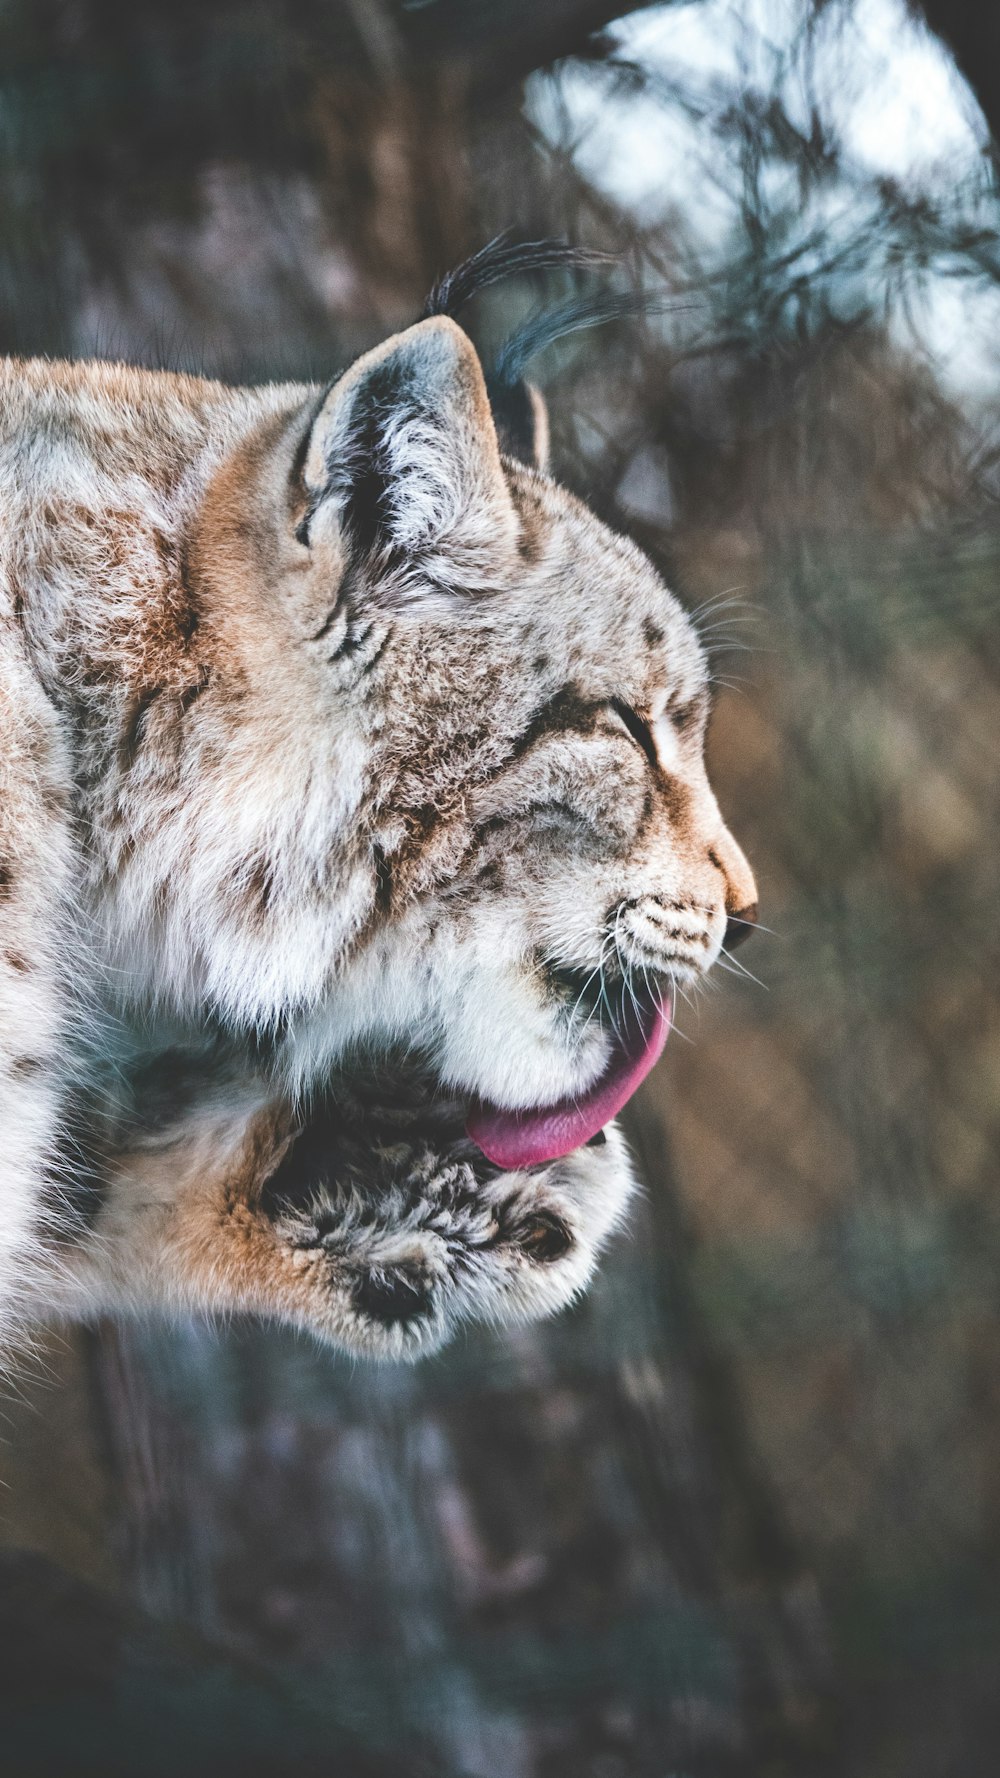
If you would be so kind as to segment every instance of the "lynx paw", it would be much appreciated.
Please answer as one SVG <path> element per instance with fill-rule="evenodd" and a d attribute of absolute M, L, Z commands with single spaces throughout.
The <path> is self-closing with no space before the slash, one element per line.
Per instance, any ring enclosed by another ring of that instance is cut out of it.
<path fill-rule="evenodd" d="M 262 1206 L 304 1290 L 302 1322 L 353 1352 L 387 1358 L 415 1358 L 436 1349 L 465 1321 L 487 1321 L 495 1324 L 540 1318 L 564 1306 L 585 1287 L 603 1243 L 622 1216 L 634 1185 L 622 1138 L 611 1126 L 602 1145 L 587 1147 L 547 1166 L 522 1172 L 499 1172 L 463 1136 L 447 1141 L 434 1132 L 348 1128 L 330 1116 L 302 1133 L 265 1188 Z"/>

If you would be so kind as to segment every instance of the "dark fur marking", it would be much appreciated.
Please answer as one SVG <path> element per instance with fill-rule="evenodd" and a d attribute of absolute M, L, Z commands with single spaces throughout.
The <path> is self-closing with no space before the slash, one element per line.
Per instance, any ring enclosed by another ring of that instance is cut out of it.
<path fill-rule="evenodd" d="M 383 848 L 376 843 L 372 849 L 372 859 L 375 877 L 375 887 L 374 910 L 378 915 L 386 915 L 391 908 L 393 897 L 393 873 L 392 866 Z"/>
<path fill-rule="evenodd" d="M 599 700 L 586 700 L 580 696 L 575 686 L 567 684 L 546 701 L 533 716 L 514 744 L 500 772 L 510 764 L 521 760 L 542 737 L 555 733 L 575 731 L 582 734 L 593 733 L 603 703 Z"/>
<path fill-rule="evenodd" d="M 96 1095 L 82 1093 L 73 1097 L 63 1109 L 55 1151 L 46 1166 L 42 1184 L 43 1201 L 51 1203 L 56 1212 L 56 1226 L 69 1239 L 77 1238 L 94 1225 L 107 1196 L 109 1153 L 104 1118 Z"/>
<path fill-rule="evenodd" d="M 123 770 L 128 771 L 134 764 L 145 738 L 150 713 L 157 700 L 162 696 L 166 688 L 161 685 L 154 685 L 137 692 L 130 701 L 119 747 L 120 762 Z M 182 713 L 186 713 L 206 689 L 210 679 L 210 670 L 205 663 L 198 668 L 196 677 L 178 693 L 178 703 Z"/>
<path fill-rule="evenodd" d="M 572 1236 L 561 1219 L 549 1211 L 540 1211 L 524 1218 L 510 1230 L 510 1238 L 535 1262 L 549 1264 L 564 1256 L 572 1246 Z"/>
<path fill-rule="evenodd" d="M 308 548 L 310 524 L 318 503 L 306 485 L 304 471 L 315 425 L 324 408 L 333 385 L 328 385 L 309 407 L 305 424 L 292 457 L 289 474 L 288 487 L 289 512 L 292 517 L 299 513 L 294 532 L 297 541 Z"/>
<path fill-rule="evenodd" d="M 392 629 L 388 627 L 382 640 L 369 660 L 364 663 L 361 672 L 361 677 L 366 677 L 372 673 L 386 651 L 392 637 Z"/>
<path fill-rule="evenodd" d="M 329 658 L 331 663 L 343 659 L 348 659 L 363 648 L 371 632 L 373 625 L 369 624 L 365 628 L 359 631 L 351 629 L 349 624 L 342 640 Z"/>
<path fill-rule="evenodd" d="M 597 834 L 593 820 L 587 815 L 567 801 L 553 798 L 531 803 L 524 812 L 530 817 L 542 823 L 548 828 L 569 828 L 577 834 L 603 838 Z"/>
<path fill-rule="evenodd" d="M 383 1274 L 373 1273 L 360 1279 L 354 1289 L 354 1300 L 359 1311 L 386 1325 L 403 1324 L 426 1317 L 430 1310 L 432 1300 L 429 1286 L 421 1274 L 412 1268 L 397 1267 Z"/>
<path fill-rule="evenodd" d="M 495 814 L 483 818 L 473 825 L 471 840 L 472 848 L 479 841 L 508 829 L 513 830 L 527 822 L 538 822 L 547 818 L 549 827 L 571 828 L 575 834 L 595 836 L 595 827 L 590 818 L 567 802 L 556 799 L 529 802 L 513 813 Z"/>
<path fill-rule="evenodd" d="M 271 1220 L 291 1213 L 306 1217 L 310 1225 L 299 1245 L 315 1247 L 336 1234 L 342 1221 L 335 1204 L 324 1203 L 324 1198 L 337 1199 L 339 1185 L 352 1178 L 358 1136 L 343 1108 L 328 1100 L 314 1107 L 307 1123 L 296 1132 L 279 1163 L 260 1188 L 259 1210 Z M 365 1120 L 365 1150 L 369 1152 L 375 1139 L 375 1121 Z M 373 1218 L 378 1212 L 374 1201 L 371 1208 Z"/>
<path fill-rule="evenodd" d="M 238 873 L 257 916 L 264 919 L 269 914 L 273 901 L 275 885 L 275 875 L 273 861 L 265 856 L 260 856 L 250 861 L 244 878 L 242 873 Z"/>
<path fill-rule="evenodd" d="M 391 362 L 373 368 L 358 393 L 351 417 L 351 431 L 344 462 L 328 466 L 330 491 L 343 493 L 342 527 L 354 546 L 362 552 L 371 552 L 384 537 L 391 514 L 392 475 L 386 449 L 385 423 L 389 415 L 397 416 L 403 408 L 419 416 L 419 411 L 409 397 L 401 367 Z"/>
<path fill-rule="evenodd" d="M 208 1079 L 218 1071 L 219 1056 L 207 1049 L 194 1053 L 180 1049 L 164 1050 L 134 1068 L 129 1075 L 130 1110 L 129 1121 L 134 1130 L 141 1133 L 163 1132 L 178 1123 L 193 1108 Z"/>
<path fill-rule="evenodd" d="M 30 963 L 21 953 L 14 951 L 6 951 L 5 956 L 5 962 L 10 969 L 19 974 L 30 974 L 31 967 Z"/>
<path fill-rule="evenodd" d="M 7 899 L 11 894 L 13 882 L 13 873 L 11 865 L 0 859 L 0 900 Z"/>
<path fill-rule="evenodd" d="M 308 1212 L 320 1192 L 328 1185 L 335 1160 L 336 1138 L 327 1118 L 321 1117 L 295 1137 L 275 1171 L 268 1177 L 261 1190 L 259 1206 L 263 1214 L 271 1220 L 290 1211 Z M 323 1229 L 317 1228 L 317 1236 L 322 1239 Z"/>
<path fill-rule="evenodd" d="M 660 773 L 660 798 L 670 819 L 676 826 L 682 825 L 689 814 L 691 802 L 691 793 L 678 779 L 665 773 Z"/>
<path fill-rule="evenodd" d="M 346 631 L 344 639 L 327 659 L 336 661 L 350 636 L 350 627 L 356 616 L 356 601 L 353 596 L 357 589 L 357 577 L 353 565 L 349 564 L 338 585 L 335 597 L 321 624 L 308 638 L 311 642 L 322 642 L 328 635 L 336 620 L 343 611 L 346 615 Z"/>
<path fill-rule="evenodd" d="M 10 1065 L 10 1072 L 14 1075 L 21 1077 L 33 1077 L 45 1072 L 45 1063 L 40 1058 L 23 1055 L 12 1059 Z"/>
<path fill-rule="evenodd" d="M 526 564 L 533 564 L 540 560 L 545 549 L 548 533 L 545 510 L 536 489 L 530 484 L 525 486 L 519 477 L 507 475 L 508 490 L 518 518 L 518 554 Z"/>
<path fill-rule="evenodd" d="M 396 894 L 405 895 L 408 878 L 429 847 L 439 829 L 447 823 L 450 814 L 429 801 L 402 809 L 406 832 L 400 843 L 393 848 L 391 859 L 378 847 L 374 848 L 379 884 L 379 893 L 376 906 L 378 912 L 387 913 Z"/>
<path fill-rule="evenodd" d="M 319 642 L 327 636 L 341 608 L 342 598 L 339 590 L 337 598 L 318 629 L 307 638 L 312 642 Z M 337 651 L 331 658 L 335 660 Z"/>
<path fill-rule="evenodd" d="M 304 471 L 314 424 L 326 401 L 328 391 L 324 390 L 318 404 L 314 403 L 310 410 L 307 422 L 303 428 L 292 457 L 289 470 L 289 488 L 290 498 L 293 505 L 300 505 L 308 496 L 304 480 Z"/>
<path fill-rule="evenodd" d="M 664 630 L 647 616 L 643 620 L 643 634 L 648 647 L 653 648 L 664 642 Z"/>
<path fill-rule="evenodd" d="M 211 678 L 211 671 L 207 664 L 203 664 L 199 667 L 196 679 L 184 688 L 179 695 L 179 702 L 182 712 L 186 713 L 207 688 Z"/>
<path fill-rule="evenodd" d="M 127 771 L 132 767 L 142 742 L 149 712 L 155 702 L 160 696 L 164 688 L 160 684 L 138 691 L 130 701 L 121 738 L 119 751 L 122 769 Z"/>
<path fill-rule="evenodd" d="M 177 579 L 184 597 L 184 610 L 178 625 L 181 639 L 185 647 L 189 646 L 192 639 L 200 624 L 200 614 L 197 596 L 194 590 L 194 579 L 191 568 L 189 539 L 186 534 L 181 536 L 176 551 Z"/>
<path fill-rule="evenodd" d="M 431 837 L 443 818 L 442 811 L 433 803 L 425 802 L 407 809 L 406 816 L 407 826 L 414 837 L 424 842 Z"/>
<path fill-rule="evenodd" d="M 686 703 L 676 708 L 668 707 L 668 714 L 677 731 L 682 734 L 707 718 L 709 698 L 705 692 L 701 692 Z"/>

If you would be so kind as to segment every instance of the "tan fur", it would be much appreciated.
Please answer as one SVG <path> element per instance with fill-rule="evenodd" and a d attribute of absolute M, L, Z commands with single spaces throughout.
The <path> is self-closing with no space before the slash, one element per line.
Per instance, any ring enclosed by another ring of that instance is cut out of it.
<path fill-rule="evenodd" d="M 361 1350 L 421 1350 L 467 1313 L 537 1313 L 578 1289 L 630 1189 L 618 1138 L 526 1177 L 484 1173 L 460 1132 L 469 1099 L 527 1108 L 582 1091 L 603 1072 L 611 1039 L 602 1018 L 576 1012 L 565 980 L 602 971 L 612 993 L 632 971 L 683 980 L 701 973 L 717 955 L 727 917 L 756 901 L 752 874 L 723 824 L 703 767 L 708 670 L 693 626 L 643 556 L 544 475 L 501 457 L 477 354 L 456 324 L 438 317 L 384 343 L 326 391 L 296 384 L 248 390 L 118 366 L 9 362 L 0 375 L 0 876 L 0 1297 L 10 1314 L 165 1304 L 275 1313 Z M 366 1057 L 394 1053 L 401 1080 L 415 1064 L 455 1106 L 447 1128 L 423 1107 L 399 1144 L 373 1140 L 370 1180 L 352 1148 L 360 1233 L 304 1256 L 260 1198 L 289 1145 Z M 553 1203 L 534 1231 L 570 1230 L 571 1252 L 543 1268 L 504 1229 L 527 1194 Z M 386 1299 L 390 1269 L 420 1271 L 422 1334 L 390 1304 L 383 1326 L 356 1303 Z M 143 1098 L 151 1078 L 171 1103 L 160 1118 Z M 188 1068 L 195 1084 L 178 1098 L 175 1079 Z"/>

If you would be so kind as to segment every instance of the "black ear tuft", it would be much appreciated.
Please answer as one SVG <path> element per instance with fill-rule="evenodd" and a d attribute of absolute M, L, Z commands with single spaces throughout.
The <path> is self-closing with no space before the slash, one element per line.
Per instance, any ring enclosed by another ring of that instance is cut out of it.
<path fill-rule="evenodd" d="M 581 295 L 552 308 L 536 310 L 505 342 L 487 376 L 487 387 L 502 448 L 506 453 L 535 467 L 546 469 L 548 457 L 548 420 L 545 405 L 539 392 L 525 380 L 524 372 L 531 359 L 559 339 L 592 326 L 648 310 L 652 300 L 642 293 L 605 290 Z"/>
<path fill-rule="evenodd" d="M 575 296 L 555 306 L 536 310 L 505 342 L 487 376 L 487 387 L 501 446 L 506 453 L 536 467 L 546 468 L 548 432 L 544 401 L 523 377 L 530 360 L 557 340 L 587 328 L 622 318 L 680 306 L 676 299 L 660 294 L 603 289 Z M 455 316 L 477 293 L 508 277 L 553 270 L 581 271 L 614 263 L 613 256 L 552 240 L 512 243 L 505 234 L 494 239 L 434 285 L 423 314 Z"/>
<path fill-rule="evenodd" d="M 548 270 L 585 268 L 608 263 L 608 256 L 595 250 L 582 249 L 561 241 L 547 239 L 525 242 L 512 242 L 503 232 L 439 280 L 428 295 L 421 318 L 439 315 L 454 317 L 479 292 L 506 278 Z"/>
<path fill-rule="evenodd" d="M 506 340 L 489 375 L 490 386 L 513 388 L 521 381 L 529 361 L 558 340 L 580 331 L 619 319 L 661 310 L 667 305 L 664 297 L 639 291 L 605 290 L 582 294 L 556 306 L 537 310 Z"/>

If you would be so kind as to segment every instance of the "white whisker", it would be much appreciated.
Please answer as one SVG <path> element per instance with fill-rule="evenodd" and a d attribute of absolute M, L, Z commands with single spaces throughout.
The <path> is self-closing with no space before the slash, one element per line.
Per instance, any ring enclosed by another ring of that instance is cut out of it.
<path fill-rule="evenodd" d="M 724 968 L 728 968 L 733 972 L 743 976 L 765 991 L 769 991 L 768 986 L 761 981 L 743 964 L 739 960 L 734 958 L 723 948 L 716 961 Z"/>

